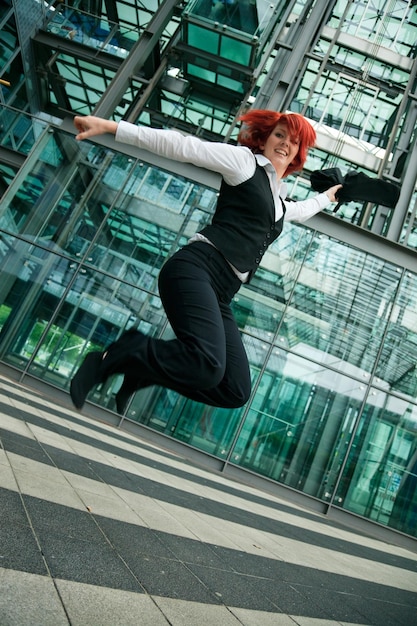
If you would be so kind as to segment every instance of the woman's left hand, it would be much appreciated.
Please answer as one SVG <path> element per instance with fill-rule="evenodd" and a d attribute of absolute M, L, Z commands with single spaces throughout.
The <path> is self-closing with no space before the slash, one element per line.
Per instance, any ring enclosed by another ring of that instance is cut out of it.
<path fill-rule="evenodd" d="M 331 187 L 325 191 L 326 195 L 327 195 L 331 202 L 338 202 L 338 200 L 336 196 L 337 191 L 343 187 L 343 185 L 342 184 L 338 184 Z"/>

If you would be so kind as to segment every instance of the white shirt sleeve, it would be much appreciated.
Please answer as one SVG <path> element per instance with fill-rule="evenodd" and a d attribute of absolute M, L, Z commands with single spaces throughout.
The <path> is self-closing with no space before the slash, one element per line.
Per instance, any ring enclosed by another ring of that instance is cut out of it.
<path fill-rule="evenodd" d="M 160 156 L 179 161 L 191 163 L 197 166 L 219 173 L 228 185 L 235 186 L 241 184 L 252 177 L 256 168 L 256 161 L 265 166 L 269 161 L 261 155 L 254 155 L 249 148 L 218 142 L 204 141 L 195 136 L 183 135 L 177 131 L 169 129 L 156 129 L 149 127 L 135 125 L 124 121 L 119 121 L 116 135 L 116 141 L 140 147 Z M 285 220 L 302 222 L 308 219 L 330 204 L 330 200 L 324 192 L 312 198 L 301 201 L 285 203 L 286 209 Z M 271 165 L 267 170 L 276 205 L 276 220 L 282 216 L 282 207 L 278 198 L 280 187 L 277 182 L 275 173 Z M 283 184 L 281 193 L 285 193 L 285 184 Z"/>
<path fill-rule="evenodd" d="M 303 222 L 319 212 L 330 204 L 332 204 L 326 193 L 320 193 L 320 194 L 302 201 L 294 201 L 296 202 L 289 201 L 285 202 L 286 210 L 285 217 L 285 221 Z"/>
<path fill-rule="evenodd" d="M 177 161 L 191 163 L 197 166 L 219 173 L 229 185 L 235 186 L 249 179 L 254 174 L 256 167 L 256 162 L 253 154 L 248 148 L 224 143 L 204 141 L 194 136 L 183 135 L 176 131 L 168 129 L 156 129 L 132 124 L 121 120 L 118 124 L 116 135 L 116 141 L 140 147 L 160 156 Z"/>

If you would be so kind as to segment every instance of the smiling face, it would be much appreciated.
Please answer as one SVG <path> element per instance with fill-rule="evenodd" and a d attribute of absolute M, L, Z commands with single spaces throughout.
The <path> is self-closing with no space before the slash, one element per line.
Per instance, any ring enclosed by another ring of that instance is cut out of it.
<path fill-rule="evenodd" d="M 297 137 L 290 136 L 287 126 L 282 123 L 278 123 L 263 146 L 260 146 L 264 156 L 270 160 L 276 171 L 279 178 L 282 178 L 287 168 L 296 156 L 299 150 L 299 142 Z"/>

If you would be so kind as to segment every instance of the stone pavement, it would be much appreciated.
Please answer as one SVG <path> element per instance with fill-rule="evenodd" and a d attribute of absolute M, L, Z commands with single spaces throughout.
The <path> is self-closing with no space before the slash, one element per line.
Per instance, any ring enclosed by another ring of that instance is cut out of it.
<path fill-rule="evenodd" d="M 184 456 L 180 456 L 74 411 L 69 403 L 59 406 L 44 392 L 35 391 L 2 375 L 0 382 L 0 626 L 239 626 L 302 626 L 348 624 L 383 626 L 417 626 L 417 553 L 362 534 L 314 512 L 197 466 Z"/>

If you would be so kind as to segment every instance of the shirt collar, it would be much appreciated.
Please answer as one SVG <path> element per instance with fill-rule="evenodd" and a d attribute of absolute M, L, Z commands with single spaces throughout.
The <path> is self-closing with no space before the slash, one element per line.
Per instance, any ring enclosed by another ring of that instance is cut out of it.
<path fill-rule="evenodd" d="M 273 180 L 277 181 L 278 189 L 280 197 L 285 199 L 287 195 L 287 184 L 281 180 L 277 179 L 275 170 L 272 164 L 269 159 L 262 154 L 254 154 L 256 160 L 258 164 L 266 170 L 268 174 L 270 174 Z"/>
<path fill-rule="evenodd" d="M 266 168 L 267 169 L 274 169 L 269 159 L 262 154 L 254 154 L 256 160 L 259 165 Z"/>

